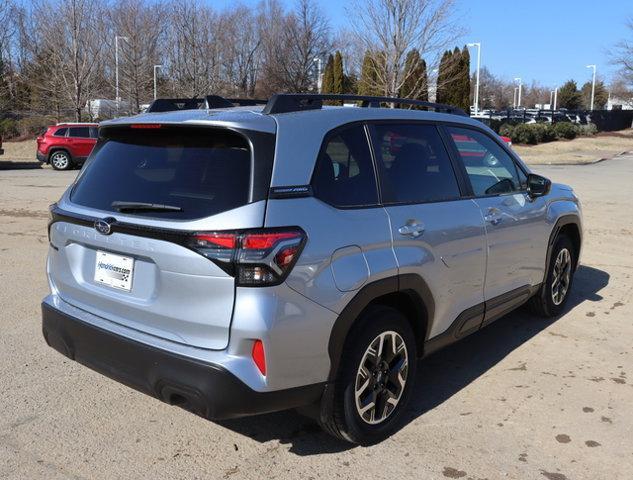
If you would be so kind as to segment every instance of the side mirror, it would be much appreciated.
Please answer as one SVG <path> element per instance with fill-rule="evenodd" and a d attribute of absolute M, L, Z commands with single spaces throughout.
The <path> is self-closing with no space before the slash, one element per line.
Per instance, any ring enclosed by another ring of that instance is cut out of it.
<path fill-rule="evenodd" d="M 527 178 L 527 193 L 531 198 L 535 198 L 540 197 L 546 195 L 550 192 L 551 186 L 551 181 L 544 177 L 536 174 L 530 173 Z"/>

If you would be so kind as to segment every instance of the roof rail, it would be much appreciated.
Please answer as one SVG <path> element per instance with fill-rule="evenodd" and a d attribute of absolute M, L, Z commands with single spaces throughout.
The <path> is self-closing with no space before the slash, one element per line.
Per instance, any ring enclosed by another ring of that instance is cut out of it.
<path fill-rule="evenodd" d="M 371 107 L 378 108 L 384 103 L 399 105 L 407 105 L 423 107 L 427 109 L 432 109 L 437 112 L 441 112 L 466 116 L 468 115 L 460 108 L 449 105 L 404 98 L 339 94 L 276 94 L 270 98 L 262 112 L 265 114 L 272 114 L 321 109 L 323 105 L 323 100 L 340 101 L 352 101 L 361 102 L 361 107 Z"/>
<path fill-rule="evenodd" d="M 203 98 L 186 98 L 156 99 L 150 104 L 147 110 L 148 113 L 159 112 L 165 112 L 190 109 L 197 109 L 201 108 L 210 109 L 214 109 L 231 108 L 237 106 L 246 106 L 265 105 L 267 100 L 241 98 L 227 98 L 217 95 L 208 95 Z"/>
<path fill-rule="evenodd" d="M 176 111 L 180 110 L 197 109 L 205 102 L 205 99 L 197 98 L 160 98 L 152 101 L 147 110 L 147 113 Z"/>

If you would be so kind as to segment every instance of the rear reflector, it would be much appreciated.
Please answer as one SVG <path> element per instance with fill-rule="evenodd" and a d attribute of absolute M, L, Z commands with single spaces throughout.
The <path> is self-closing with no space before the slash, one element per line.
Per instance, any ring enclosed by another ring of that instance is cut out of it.
<path fill-rule="evenodd" d="M 255 364 L 264 377 L 266 374 L 266 366 L 264 348 L 262 340 L 255 340 L 252 350 L 252 357 Z"/>

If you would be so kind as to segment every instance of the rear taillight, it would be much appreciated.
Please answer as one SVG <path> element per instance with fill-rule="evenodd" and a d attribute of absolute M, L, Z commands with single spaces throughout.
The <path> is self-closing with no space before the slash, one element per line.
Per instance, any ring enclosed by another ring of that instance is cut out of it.
<path fill-rule="evenodd" d="M 296 262 L 305 243 L 306 237 L 305 233 L 299 228 L 286 228 L 239 232 L 203 232 L 193 235 L 187 246 L 213 261 L 225 271 L 235 277 L 238 286 L 267 286 L 281 283 L 286 277 Z"/>

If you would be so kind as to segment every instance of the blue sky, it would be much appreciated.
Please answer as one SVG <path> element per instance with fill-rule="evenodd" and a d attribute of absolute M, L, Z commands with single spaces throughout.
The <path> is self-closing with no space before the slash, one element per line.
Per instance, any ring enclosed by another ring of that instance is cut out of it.
<path fill-rule="evenodd" d="M 609 81 L 615 68 L 609 64 L 608 50 L 618 41 L 631 33 L 627 32 L 624 21 L 633 15 L 633 0 L 456 0 L 459 16 L 468 32 L 461 43 L 481 41 L 482 45 L 482 64 L 494 73 L 507 79 L 521 76 L 528 85 L 533 79 L 546 86 L 556 86 L 573 77 L 580 85 L 591 78 L 591 70 L 584 66 L 596 63 L 599 77 Z M 316 0 L 328 14 L 332 27 L 344 27 L 348 21 L 345 9 L 350 0 Z M 215 0 L 214 5 L 226 6 L 235 3 L 230 0 Z M 256 5 L 259 0 L 243 0 L 246 5 Z M 293 6 L 293 0 L 283 0 L 286 5 Z M 472 67 L 475 68 L 474 49 Z"/>

